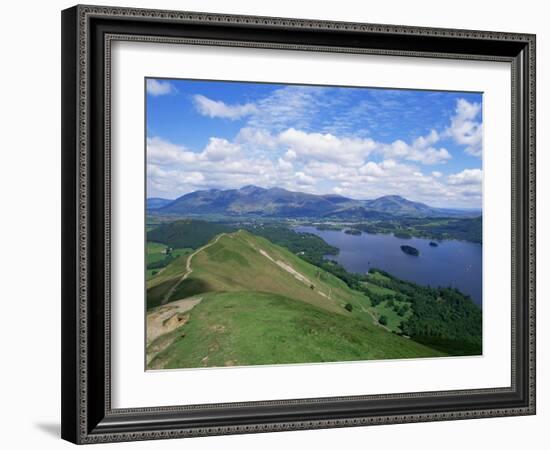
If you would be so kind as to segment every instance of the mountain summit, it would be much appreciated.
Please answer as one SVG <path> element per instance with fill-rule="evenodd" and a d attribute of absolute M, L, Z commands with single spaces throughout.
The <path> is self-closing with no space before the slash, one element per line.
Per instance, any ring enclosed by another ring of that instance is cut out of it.
<path fill-rule="evenodd" d="M 159 207 L 157 201 L 149 202 L 153 199 L 148 199 L 148 210 L 154 214 L 177 215 L 204 215 L 213 214 L 237 216 L 257 216 L 287 218 L 305 217 L 318 218 L 353 219 L 382 219 L 397 216 L 426 217 L 432 216 L 473 215 L 462 211 L 434 208 L 422 203 L 411 201 L 397 195 L 390 195 L 371 200 L 357 200 L 334 194 L 320 195 L 291 191 L 281 188 L 264 188 L 252 185 L 248 185 L 238 189 L 221 190 L 217 189 L 201 190 L 189 193 Z"/>

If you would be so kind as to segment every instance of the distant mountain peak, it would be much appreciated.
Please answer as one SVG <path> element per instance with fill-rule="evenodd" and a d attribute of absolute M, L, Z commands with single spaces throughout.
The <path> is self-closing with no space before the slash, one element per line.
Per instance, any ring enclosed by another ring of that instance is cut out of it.
<path fill-rule="evenodd" d="M 406 200 L 405 198 L 399 195 L 393 194 L 391 195 L 385 195 L 377 198 L 376 200 L 385 199 L 402 200 Z"/>
<path fill-rule="evenodd" d="M 336 194 L 317 195 L 309 193 L 290 191 L 280 187 L 265 188 L 254 185 L 247 185 L 237 189 L 230 189 L 226 190 L 214 189 L 191 192 L 180 197 L 164 205 L 148 205 L 148 209 L 154 209 L 155 213 L 182 216 L 204 215 L 259 216 L 285 218 L 314 217 L 319 218 L 356 219 L 385 218 L 397 216 L 424 217 L 431 216 L 466 215 L 454 210 L 445 210 L 434 208 L 422 203 L 410 201 L 399 195 L 387 195 L 371 200 L 356 200 Z"/>
<path fill-rule="evenodd" d="M 258 186 L 252 185 L 247 185 L 237 190 L 243 193 L 251 193 L 264 192 L 268 189 L 266 189 Z"/>

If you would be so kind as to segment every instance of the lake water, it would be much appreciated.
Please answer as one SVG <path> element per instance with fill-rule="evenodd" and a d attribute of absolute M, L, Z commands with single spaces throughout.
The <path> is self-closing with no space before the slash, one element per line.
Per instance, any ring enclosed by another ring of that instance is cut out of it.
<path fill-rule="evenodd" d="M 404 239 L 398 238 L 391 234 L 375 234 L 363 233 L 357 236 L 348 234 L 337 230 L 319 230 L 311 226 L 302 226 L 294 229 L 299 232 L 308 232 L 319 236 L 329 244 L 340 249 L 339 255 L 328 255 L 326 259 L 334 259 L 350 272 L 365 273 L 372 267 L 381 269 L 399 278 L 420 284 L 435 287 L 443 287 L 452 286 L 471 296 L 475 303 L 481 306 L 482 298 L 482 245 L 463 241 L 452 240 L 438 241 L 438 247 L 428 246 L 432 240 L 418 238 Z M 420 256 L 413 256 L 406 254 L 400 249 L 400 245 L 408 245 L 418 248 Z"/>

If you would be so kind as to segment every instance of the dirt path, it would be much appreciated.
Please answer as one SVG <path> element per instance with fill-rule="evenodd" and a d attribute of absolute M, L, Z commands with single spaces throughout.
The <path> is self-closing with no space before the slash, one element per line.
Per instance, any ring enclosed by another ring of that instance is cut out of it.
<path fill-rule="evenodd" d="M 189 256 L 186 262 L 186 271 L 183 275 L 169 290 L 162 299 L 161 303 L 162 305 L 166 304 L 177 288 L 183 281 L 187 279 L 192 272 L 191 264 L 193 257 L 202 251 L 218 242 L 220 238 L 227 235 L 226 233 L 222 233 L 216 237 L 213 241 L 201 247 L 191 254 Z"/>
<path fill-rule="evenodd" d="M 155 341 L 162 336 L 171 332 L 183 325 L 189 320 L 189 314 L 185 314 L 202 301 L 201 297 L 178 300 L 159 307 L 147 314 L 146 336 L 147 354 L 147 365 L 159 353 L 170 345 L 177 336 L 170 338 L 162 339 L 156 342 Z"/>

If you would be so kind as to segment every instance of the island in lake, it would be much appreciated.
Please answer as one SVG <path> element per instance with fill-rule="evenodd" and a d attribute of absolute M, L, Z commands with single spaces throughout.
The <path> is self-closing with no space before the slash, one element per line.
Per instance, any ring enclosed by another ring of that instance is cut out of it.
<path fill-rule="evenodd" d="M 406 245 L 399 246 L 403 252 L 409 255 L 415 256 L 419 256 L 420 253 L 419 250 L 414 247 L 407 245 Z"/>
<path fill-rule="evenodd" d="M 432 247 L 438 247 L 438 244 L 435 242 L 431 241 L 430 243 L 429 241 L 429 246 Z"/>
<path fill-rule="evenodd" d="M 345 233 L 351 235 L 356 235 L 358 236 L 362 234 L 363 233 L 359 230 L 355 229 L 347 229 L 346 228 Z"/>

